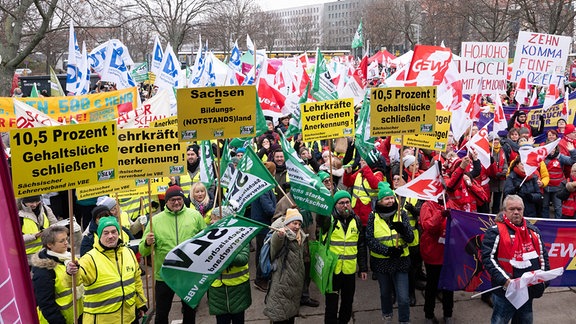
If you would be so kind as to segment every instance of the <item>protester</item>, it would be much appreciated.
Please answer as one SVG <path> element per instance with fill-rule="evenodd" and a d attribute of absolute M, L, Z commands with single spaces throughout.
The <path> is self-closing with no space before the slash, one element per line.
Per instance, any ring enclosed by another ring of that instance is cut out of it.
<path fill-rule="evenodd" d="M 550 204 L 552 204 L 554 211 L 554 218 L 558 219 L 562 218 L 562 200 L 557 197 L 557 193 L 561 191 L 565 186 L 566 182 L 563 172 L 563 168 L 567 166 L 571 167 L 576 161 L 576 152 L 573 143 L 568 143 L 567 147 L 571 156 L 567 156 L 560 154 L 558 146 L 555 147 L 553 151 L 548 154 L 543 162 L 546 164 L 550 180 L 548 184 L 544 189 L 543 196 L 542 218 L 550 218 Z"/>
<path fill-rule="evenodd" d="M 362 223 L 351 207 L 351 195 L 346 191 L 341 190 L 334 193 L 334 206 L 332 214 L 330 217 L 319 216 L 317 220 L 318 225 L 322 228 L 323 235 L 322 240 L 325 241 L 330 235 L 330 250 L 336 254 L 339 258 L 332 278 L 333 290 L 326 293 L 325 314 L 325 323 L 329 324 L 336 323 L 348 323 L 352 315 L 352 305 L 354 300 L 357 266 L 359 269 L 359 275 L 362 280 L 366 280 L 368 268 L 367 263 L 365 236 L 365 231 L 361 230 Z M 332 224 L 332 232 L 328 232 Z"/>
<path fill-rule="evenodd" d="M 482 241 L 482 261 L 491 278 L 493 287 L 501 287 L 492 292 L 493 306 L 494 304 L 491 323 L 507 323 L 511 320 L 515 323 L 533 323 L 532 299 L 541 297 L 546 287 L 547 283 L 539 283 L 528 287 L 529 300 L 517 310 L 504 295 L 512 279 L 520 278 L 524 273 L 536 270 L 549 270 L 550 266 L 547 251 L 541 239 L 540 230 L 524 219 L 524 206 L 523 199 L 517 195 L 509 195 L 503 200 L 504 212 L 496 217 L 496 224 L 487 230 Z"/>
<path fill-rule="evenodd" d="M 275 165 L 275 176 L 274 174 L 275 179 L 278 184 L 278 188 L 276 188 L 276 200 L 279 201 L 283 197 L 285 193 L 289 192 L 290 186 L 284 155 L 284 154 L 281 148 L 277 148 L 273 153 L 272 157 L 272 161 Z"/>
<path fill-rule="evenodd" d="M 506 161 L 510 162 L 514 160 L 518 155 L 518 151 L 519 147 L 518 143 L 519 137 L 519 133 L 517 128 L 513 128 L 508 130 L 507 137 L 501 140 L 501 144 L 506 156 Z"/>
<path fill-rule="evenodd" d="M 565 183 L 561 186 L 561 190 L 557 194 L 557 198 L 562 201 L 561 216 L 562 219 L 573 219 L 576 215 L 576 164 L 572 164 L 570 177 L 567 178 Z"/>
<path fill-rule="evenodd" d="M 491 213 L 496 214 L 500 211 L 500 207 L 503 197 L 502 195 L 507 172 L 508 170 L 508 162 L 504 151 L 501 145 L 501 141 L 495 132 L 490 132 L 488 139 L 492 149 L 491 164 L 494 169 L 494 174 L 491 175 L 489 185 L 492 196 L 489 202 L 492 202 Z"/>
<path fill-rule="evenodd" d="M 537 127 L 532 126 L 528 123 L 527 118 L 526 112 L 522 110 L 516 110 L 509 120 L 507 129 L 509 130 L 512 128 L 518 128 L 516 129 L 526 128 L 530 137 L 535 137 L 543 133 L 544 125 L 544 114 L 539 115 L 539 126 Z"/>
<path fill-rule="evenodd" d="M 209 313 L 216 316 L 216 324 L 243 324 L 245 321 L 245 311 L 252 303 L 250 284 L 249 262 L 250 252 L 248 244 L 243 247 L 230 264 L 212 283 L 208 291 L 208 299 Z M 215 208 L 211 214 L 211 222 L 213 223 L 222 218 L 220 215 L 220 208 Z M 222 206 L 222 213 L 223 217 L 228 217 L 233 215 L 234 211 L 226 206 Z"/>
<path fill-rule="evenodd" d="M 504 197 L 511 195 L 518 195 L 524 200 L 523 207 L 523 213 L 528 217 L 536 217 L 540 216 L 539 209 L 542 205 L 543 197 L 538 184 L 538 177 L 536 174 L 526 175 L 523 163 L 520 161 L 520 157 L 518 157 L 510 164 L 510 173 L 505 181 L 504 190 Z"/>
<path fill-rule="evenodd" d="M 270 254 L 271 259 L 276 263 L 276 269 L 272 274 L 269 290 L 265 300 L 264 314 L 274 323 L 294 323 L 295 316 L 299 313 L 300 301 L 305 273 L 303 257 L 303 249 L 306 238 L 306 234 L 301 230 L 301 225 L 303 220 L 302 216 L 297 209 L 288 209 L 285 216 L 278 219 L 272 224 L 273 228 L 277 229 L 272 235 L 271 239 Z"/>
<path fill-rule="evenodd" d="M 64 323 L 69 324 L 74 323 L 73 308 L 73 296 L 70 278 L 66 274 L 66 269 L 65 262 L 69 262 L 72 256 L 68 249 L 68 228 L 61 226 L 53 226 L 46 229 L 42 234 L 42 241 L 43 249 L 32 256 L 31 260 L 32 270 L 32 280 L 40 323 Z M 81 286 L 78 286 L 76 297 L 76 302 L 77 316 L 80 317 L 83 311 L 82 292 Z"/>
<path fill-rule="evenodd" d="M 132 323 L 147 312 L 146 299 L 143 291 L 140 268 L 133 252 L 123 244 L 119 238 L 120 226 L 115 217 L 104 217 L 100 219 L 97 233 L 99 240 L 99 244 L 80 259 L 78 265 L 72 262 L 67 263 L 67 274 L 78 274 L 77 279 L 85 286 L 83 323 Z"/>
<path fill-rule="evenodd" d="M 192 185 L 190 190 L 188 199 L 190 207 L 196 210 L 200 213 L 207 225 L 210 224 L 210 214 L 212 213 L 212 209 L 214 205 L 214 196 L 210 193 L 208 191 L 205 186 L 202 182 L 197 182 Z"/>
<path fill-rule="evenodd" d="M 449 212 L 445 209 L 443 199 L 438 202 L 430 201 L 425 201 L 421 207 L 420 216 L 420 222 L 422 229 L 421 236 L 420 249 L 426 270 L 427 279 L 425 291 L 425 298 L 424 309 L 426 324 L 438 323 L 434 314 L 437 292 L 442 291 L 442 303 L 444 322 L 450 324 L 454 322 L 453 318 L 454 292 L 447 290 L 438 288 L 438 284 L 443 263 L 444 250 L 446 234 L 446 223 Z"/>
<path fill-rule="evenodd" d="M 156 300 L 155 311 L 156 309 L 155 324 L 167 324 L 169 315 L 171 309 L 174 292 L 162 279 L 160 272 L 163 263 L 166 256 L 174 247 L 195 235 L 206 227 L 206 224 L 198 211 L 186 207 L 184 203 L 185 196 L 183 190 L 179 186 L 175 185 L 168 188 L 165 195 L 166 206 L 163 211 L 152 217 L 145 229 L 142 240 L 139 245 L 139 252 L 145 257 L 151 254 L 151 246 L 154 245 L 154 274 L 156 281 L 156 288 L 155 290 Z M 182 300 L 183 323 L 188 324 L 195 323 L 196 310 L 190 307 Z M 150 232 L 151 224 L 154 232 Z"/>
<path fill-rule="evenodd" d="M 95 207 L 92 211 L 92 220 L 85 232 L 82 239 L 80 251 L 80 256 L 84 255 L 95 247 L 99 245 L 99 238 L 97 234 L 97 230 L 99 225 L 100 219 L 103 217 L 111 216 L 116 217 L 108 208 L 106 205 L 102 205 Z M 120 238 L 122 242 L 126 243 L 135 238 L 128 229 L 122 226 L 121 227 L 121 231 Z M 133 250 L 136 254 L 138 251 L 137 246 Z"/>
<path fill-rule="evenodd" d="M 128 213 L 124 212 L 117 203 L 116 199 L 112 198 L 108 196 L 102 196 L 98 198 L 96 205 L 99 206 L 103 206 L 107 207 L 111 214 L 116 217 L 120 225 L 124 228 L 129 229 L 130 233 L 134 235 L 142 231 L 148 220 L 146 215 L 141 215 L 134 221 L 129 217 Z M 94 220 L 94 213 L 92 213 L 92 220 Z"/>
<path fill-rule="evenodd" d="M 23 238 L 28 262 L 30 265 L 31 257 L 42 249 L 41 235 L 43 230 L 54 224 L 58 221 L 56 217 L 53 213 L 50 207 L 44 205 L 41 200 L 41 196 L 38 195 L 21 198 L 18 203 L 19 212 L 19 217 L 22 229 Z"/>
<path fill-rule="evenodd" d="M 410 261 L 408 244 L 414 240 L 414 234 L 410 225 L 407 214 L 404 210 L 398 215 L 399 206 L 394 193 L 388 182 L 379 182 L 378 200 L 374 210 L 369 217 L 366 233 L 367 244 L 370 250 L 370 265 L 378 280 L 380 291 L 381 311 L 385 323 L 392 323 L 393 307 L 391 297 L 393 284 L 395 289 L 399 315 L 398 314 L 399 323 L 410 323 L 409 279 Z"/>

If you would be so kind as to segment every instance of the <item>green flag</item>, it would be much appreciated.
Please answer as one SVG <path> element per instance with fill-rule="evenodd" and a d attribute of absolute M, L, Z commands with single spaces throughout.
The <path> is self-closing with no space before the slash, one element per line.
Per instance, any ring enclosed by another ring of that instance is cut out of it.
<path fill-rule="evenodd" d="M 248 146 L 244 155 L 240 160 L 234 173 L 226 195 L 226 201 L 232 206 L 237 209 L 241 215 L 247 206 L 266 191 L 278 185 L 275 179 L 264 165 L 262 161 L 256 154 L 250 146 Z"/>
<path fill-rule="evenodd" d="M 192 238 L 183 242 L 170 251 L 167 255 L 161 269 L 160 276 L 169 287 L 188 305 L 192 308 L 196 307 L 214 280 L 228 267 L 245 245 L 263 229 L 267 227 L 267 225 L 239 216 L 226 217 L 209 226 Z"/>
<path fill-rule="evenodd" d="M 65 93 L 59 81 L 59 80 L 52 67 L 50 65 L 50 84 L 51 92 L 50 92 L 52 97 L 63 96 L 65 96 Z"/>
<path fill-rule="evenodd" d="M 290 137 L 290 136 L 294 136 L 299 133 L 301 132 L 302 125 L 301 122 L 301 117 L 300 104 L 306 103 L 308 98 L 310 86 L 309 82 L 306 87 L 306 89 L 303 94 L 300 98 L 298 104 L 298 109 L 295 110 L 292 114 L 287 131 L 286 132 L 285 136 Z"/>
<path fill-rule="evenodd" d="M 132 68 L 130 72 L 130 74 L 135 82 L 140 83 L 145 81 L 149 79 L 148 70 L 148 64 L 147 62 L 144 62 L 140 63 L 136 63 Z"/>
<path fill-rule="evenodd" d="M 220 181 L 221 187 L 227 188 L 231 180 L 234 171 L 234 167 L 231 161 L 229 152 L 228 147 L 228 140 L 226 140 L 222 152 L 222 156 L 220 162 Z"/>
<path fill-rule="evenodd" d="M 295 151 L 290 145 L 283 134 L 280 133 L 287 172 L 290 180 L 290 192 L 297 206 L 301 209 L 317 213 L 321 215 L 330 215 L 334 204 L 330 191 L 326 188 L 318 176 L 309 169 L 297 155 Z"/>
<path fill-rule="evenodd" d="M 362 24 L 362 20 L 361 18 L 359 25 L 352 41 L 352 46 L 351 44 L 352 49 L 353 49 L 364 46 L 363 45 L 363 33 Z"/>
<path fill-rule="evenodd" d="M 37 98 L 39 97 L 39 93 L 35 82 L 34 81 L 33 85 L 30 95 L 31 98 Z"/>
<path fill-rule="evenodd" d="M 319 49 L 317 49 L 316 62 L 312 92 L 312 97 L 318 101 L 334 100 L 338 98 L 337 89 L 335 84 L 333 83 L 332 78 L 326 64 L 326 61 Z"/>
<path fill-rule="evenodd" d="M 370 93 L 368 89 L 363 102 L 362 107 L 360 111 L 356 125 L 355 145 L 359 152 L 361 157 L 366 161 L 369 153 L 373 150 L 374 146 L 375 139 L 370 136 Z"/>
<path fill-rule="evenodd" d="M 259 102 L 259 98 L 257 94 L 256 99 L 256 138 L 260 136 L 265 133 L 268 129 L 265 117 Z M 238 148 L 248 146 L 252 138 L 235 138 L 230 142 L 230 146 Z"/>
<path fill-rule="evenodd" d="M 207 140 L 202 140 L 200 146 L 200 171 L 199 169 L 200 176 L 200 180 L 207 188 L 211 187 L 214 182 L 215 174 L 213 165 L 214 159 L 212 147 L 211 142 Z"/>

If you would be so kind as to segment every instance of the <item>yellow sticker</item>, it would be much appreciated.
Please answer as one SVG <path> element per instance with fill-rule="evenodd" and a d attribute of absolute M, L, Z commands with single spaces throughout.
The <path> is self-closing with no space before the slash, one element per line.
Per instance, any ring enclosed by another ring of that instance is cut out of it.
<path fill-rule="evenodd" d="M 407 87 L 371 88 L 370 113 L 370 133 L 372 137 L 386 136 L 400 134 L 416 134 L 433 133 L 434 129 L 436 110 L 436 86 L 429 86 L 425 87 Z"/>
<path fill-rule="evenodd" d="M 178 123 L 179 141 L 193 141 L 226 138 L 253 137 L 256 133 L 256 88 L 252 86 L 228 86 L 224 87 L 186 88 L 177 90 Z"/>
<path fill-rule="evenodd" d="M 301 113 L 302 131 L 303 141 L 307 142 L 312 141 L 337 138 L 349 136 L 353 136 L 355 131 L 354 118 L 354 103 L 353 98 L 340 99 L 317 102 L 304 103 L 300 105 Z"/>
<path fill-rule="evenodd" d="M 56 191 L 60 191 L 103 182 L 117 178 L 117 131 L 115 121 L 106 122 L 12 130 L 10 134 L 10 140 L 12 159 L 13 188 L 16 197 L 22 197 Z"/>

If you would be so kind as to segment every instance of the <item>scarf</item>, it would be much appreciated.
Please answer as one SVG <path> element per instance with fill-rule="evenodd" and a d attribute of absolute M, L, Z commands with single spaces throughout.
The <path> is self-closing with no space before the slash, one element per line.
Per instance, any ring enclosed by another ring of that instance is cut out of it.
<path fill-rule="evenodd" d="M 192 202 L 196 209 L 200 214 L 204 216 L 205 212 L 205 205 L 200 202 L 199 202 L 192 198 Z"/>
<path fill-rule="evenodd" d="M 71 254 L 68 250 L 64 253 L 58 253 L 51 250 L 46 249 L 47 255 L 49 255 L 57 258 L 61 261 L 64 262 L 70 260 L 71 260 Z"/>
<path fill-rule="evenodd" d="M 195 173 L 200 163 L 200 158 L 198 158 L 197 161 L 191 164 L 189 163 L 187 163 L 187 171 L 193 174 L 194 173 Z"/>
<path fill-rule="evenodd" d="M 513 224 L 505 214 L 503 216 L 503 221 L 506 226 L 514 231 L 514 238 L 511 246 L 503 246 L 508 249 L 512 247 L 510 263 L 513 267 L 519 269 L 524 269 L 531 266 L 530 260 L 538 257 L 528 229 L 526 223 L 525 219 L 522 220 L 522 224 L 519 226 Z"/>
<path fill-rule="evenodd" d="M 518 165 L 516 165 L 513 170 L 521 179 L 524 179 L 526 176 L 525 171 L 519 169 Z"/>

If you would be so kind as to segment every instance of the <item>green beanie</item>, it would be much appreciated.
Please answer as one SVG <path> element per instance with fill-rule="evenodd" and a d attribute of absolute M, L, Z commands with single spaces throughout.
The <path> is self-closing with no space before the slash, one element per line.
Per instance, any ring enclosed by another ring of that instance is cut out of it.
<path fill-rule="evenodd" d="M 334 195 L 334 203 L 336 204 L 340 199 L 347 198 L 351 200 L 351 196 L 347 191 L 343 190 L 338 190 Z"/>
<path fill-rule="evenodd" d="M 97 233 L 98 237 L 101 237 L 102 232 L 106 227 L 111 226 L 115 226 L 119 233 L 120 231 L 120 226 L 115 216 L 107 216 L 105 217 L 100 218 L 99 223 L 97 230 Z"/>
<path fill-rule="evenodd" d="M 326 172 L 324 171 L 319 171 L 317 174 L 321 181 L 323 181 L 331 176 Z"/>
<path fill-rule="evenodd" d="M 378 190 L 379 188 L 378 195 L 378 200 L 382 199 L 382 198 L 390 196 L 394 196 L 394 191 L 390 188 L 390 184 L 387 182 L 385 181 L 383 181 L 378 183 Z"/>

